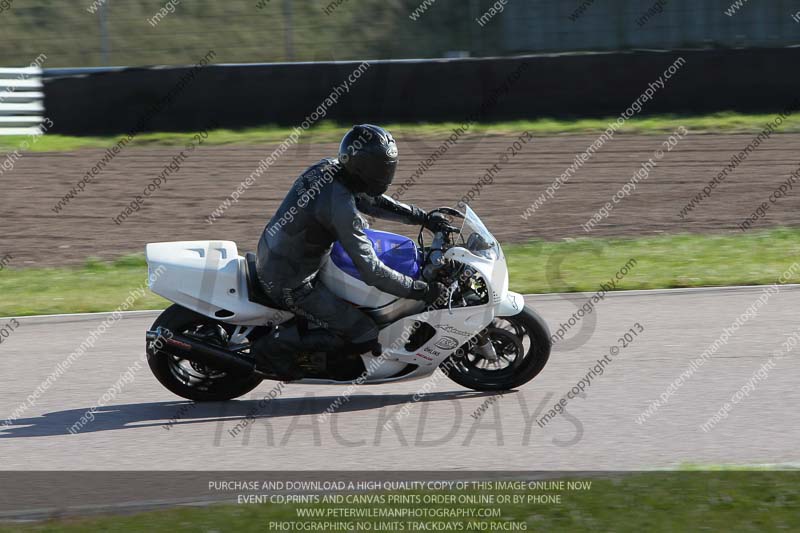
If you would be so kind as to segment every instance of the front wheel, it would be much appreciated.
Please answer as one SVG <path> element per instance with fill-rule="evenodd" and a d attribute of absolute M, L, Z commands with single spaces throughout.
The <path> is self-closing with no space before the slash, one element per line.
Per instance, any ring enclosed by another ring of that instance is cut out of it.
<path fill-rule="evenodd" d="M 451 379 L 462 386 L 479 391 L 497 391 L 514 389 L 530 381 L 540 373 L 546 364 L 550 355 L 551 345 L 549 329 L 543 319 L 527 305 L 519 314 L 508 317 L 498 317 L 480 335 L 460 348 L 439 367 Z M 489 340 L 494 351 L 488 351 L 480 348 L 479 343 Z"/>
<path fill-rule="evenodd" d="M 195 401 L 224 401 L 242 396 L 254 389 L 261 383 L 262 379 L 256 375 L 243 377 L 230 374 L 183 359 L 163 349 L 155 351 L 148 349 L 148 362 L 151 370 L 160 383 L 172 392 L 184 398 Z M 152 329 L 160 327 L 221 347 L 226 347 L 237 334 L 236 328 L 204 316 L 178 305 L 172 305 L 161 314 L 153 324 Z M 245 335 L 240 335 L 236 342 L 250 342 Z"/>

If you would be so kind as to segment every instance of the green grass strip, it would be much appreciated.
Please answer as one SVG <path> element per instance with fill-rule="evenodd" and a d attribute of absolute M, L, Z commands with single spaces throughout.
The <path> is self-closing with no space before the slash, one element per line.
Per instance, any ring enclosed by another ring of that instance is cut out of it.
<path fill-rule="evenodd" d="M 759 232 L 714 235 L 696 234 L 681 234 L 640 238 L 619 238 L 601 239 L 583 238 L 557 242 L 536 241 L 529 244 L 506 246 L 511 290 L 524 293 L 573 292 L 595 292 L 601 283 L 606 283 L 633 258 L 635 262 L 614 289 L 621 290 L 771 284 L 796 261 L 800 261 L 800 229 L 778 228 Z M 797 282 L 796 276 L 787 281 Z"/>
<path fill-rule="evenodd" d="M 689 116 L 663 115 L 636 117 L 626 122 L 617 132 L 625 134 L 660 134 L 673 132 L 680 126 L 686 127 L 693 133 L 758 133 L 775 116 L 768 114 L 743 114 L 727 112 L 707 115 Z M 528 131 L 537 136 L 547 136 L 559 134 L 582 134 L 599 135 L 615 117 L 592 119 L 543 119 L 474 124 L 468 129 L 469 134 L 489 135 L 516 134 L 522 131 Z M 205 143 L 210 145 L 278 143 L 287 138 L 294 128 L 269 125 L 237 130 L 220 129 L 211 131 Z M 70 151 L 82 148 L 108 148 L 117 142 L 122 136 L 84 137 L 47 134 L 31 145 L 30 151 Z M 396 123 L 383 125 L 400 139 L 422 137 L 446 138 L 460 123 Z M 148 147 L 185 145 L 190 138 L 190 133 L 170 132 L 138 134 L 129 146 Z M 301 142 L 339 142 L 344 131 L 351 124 L 339 124 L 329 121 L 323 121 L 301 135 Z M 0 152 L 16 150 L 29 137 L 9 136 L 0 138 Z M 800 116 L 792 115 L 779 127 L 779 133 L 800 132 Z"/>
<path fill-rule="evenodd" d="M 593 292 L 622 270 L 628 270 L 613 290 L 772 284 L 796 261 L 800 261 L 800 229 L 780 228 L 744 234 L 711 235 L 685 234 L 642 238 L 608 239 L 583 238 L 554 242 L 539 241 L 503 246 L 508 262 L 511 289 L 520 293 Z M 122 304 L 131 292 L 144 284 L 146 273 L 144 258 L 140 254 L 110 262 L 90 261 L 84 267 L 13 269 L 0 270 L 0 316 L 17 316 L 62 313 L 112 311 Z M 131 309 L 157 309 L 167 307 L 168 301 L 149 293 L 135 301 Z"/>
<path fill-rule="evenodd" d="M 446 493 L 432 492 L 399 494 L 439 497 L 459 495 L 504 494 L 521 496 L 525 503 L 403 504 L 372 503 L 352 504 L 282 504 L 221 505 L 177 509 L 129 515 L 55 521 L 5 528 L 0 525 L 0 531 L 41 532 L 65 532 L 93 531 L 175 533 L 201 531 L 225 531 L 248 532 L 277 531 L 275 522 L 301 523 L 308 527 L 325 522 L 352 522 L 355 527 L 350 531 L 421 531 L 413 522 L 439 525 L 428 527 L 430 531 L 519 531 L 523 525 L 528 531 L 566 532 L 591 531 L 640 532 L 713 531 L 759 532 L 766 531 L 798 531 L 800 527 L 800 494 L 797 490 L 798 472 L 659 472 L 575 479 L 592 485 L 582 490 L 493 491 L 484 493 L 454 491 Z M 489 518 L 373 518 L 359 519 L 334 517 L 299 518 L 297 510 L 301 508 L 326 510 L 331 509 L 498 509 L 502 516 Z M 547 503 L 528 502 L 528 496 L 560 495 L 560 501 Z M 370 522 L 371 528 L 357 527 L 358 522 Z M 463 524 L 462 528 L 447 528 L 447 524 Z M 401 524 L 387 529 L 385 525 L 393 522 Z M 494 528 L 482 524 L 497 524 Z"/>

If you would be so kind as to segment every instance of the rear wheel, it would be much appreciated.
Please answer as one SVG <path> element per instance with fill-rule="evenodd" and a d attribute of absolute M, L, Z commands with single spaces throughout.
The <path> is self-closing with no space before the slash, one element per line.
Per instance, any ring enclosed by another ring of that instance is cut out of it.
<path fill-rule="evenodd" d="M 497 317 L 489 327 L 481 334 L 491 342 L 495 356 L 487 357 L 485 350 L 480 350 L 478 346 L 479 340 L 474 339 L 460 348 L 439 367 L 450 379 L 465 387 L 481 391 L 509 390 L 521 386 L 536 377 L 542 370 L 548 361 L 551 345 L 549 329 L 543 319 L 527 305 L 519 314 L 508 317 Z"/>
<path fill-rule="evenodd" d="M 263 380 L 256 375 L 243 377 L 229 374 L 192 362 L 169 353 L 163 349 L 157 350 L 147 350 L 148 363 L 153 373 L 160 383 L 175 394 L 187 399 L 197 401 L 222 401 L 232 399 L 246 394 L 258 386 Z M 178 305 L 172 305 L 157 318 L 152 327 L 153 331 L 158 327 L 166 328 L 174 333 L 185 335 L 216 346 L 226 347 L 233 342 L 237 344 L 250 343 L 246 331 L 239 331 L 235 326 L 224 324 Z"/>

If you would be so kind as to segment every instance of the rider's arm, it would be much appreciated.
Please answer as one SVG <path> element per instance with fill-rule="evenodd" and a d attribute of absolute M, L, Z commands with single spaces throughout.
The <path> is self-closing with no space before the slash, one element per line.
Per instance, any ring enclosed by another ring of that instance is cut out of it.
<path fill-rule="evenodd" d="M 375 197 L 363 194 L 355 194 L 356 206 L 358 210 L 370 216 L 387 220 L 413 225 L 421 225 L 425 223 L 427 213 L 423 210 L 413 205 L 410 205 L 399 202 L 386 195 Z"/>
<path fill-rule="evenodd" d="M 364 220 L 360 217 L 356 208 L 356 204 L 352 194 L 339 194 L 328 205 L 328 213 L 324 213 L 322 222 L 333 233 L 353 262 L 360 274 L 362 281 L 383 291 L 397 296 L 420 299 L 424 297 L 427 284 L 421 281 L 417 281 L 386 266 L 377 256 L 369 239 L 364 232 Z"/>

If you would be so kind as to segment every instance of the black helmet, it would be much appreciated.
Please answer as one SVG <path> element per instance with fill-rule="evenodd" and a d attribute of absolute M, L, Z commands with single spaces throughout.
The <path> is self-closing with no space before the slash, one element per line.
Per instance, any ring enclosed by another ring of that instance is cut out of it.
<path fill-rule="evenodd" d="M 393 179 L 398 161 L 398 151 L 395 141 L 389 132 L 377 126 L 368 124 L 356 125 L 343 137 L 339 149 L 339 160 L 346 172 L 349 185 L 358 192 L 364 192 L 373 196 L 378 196 L 386 192 Z"/>

